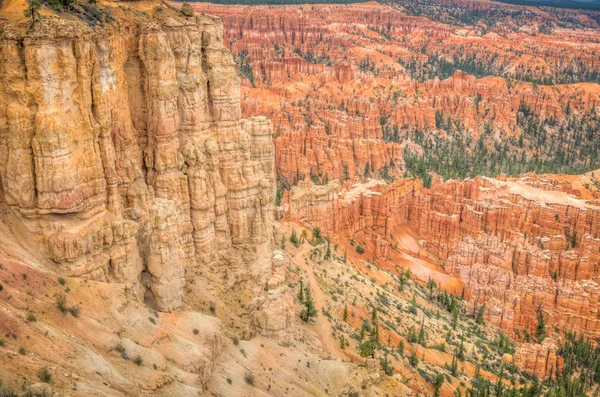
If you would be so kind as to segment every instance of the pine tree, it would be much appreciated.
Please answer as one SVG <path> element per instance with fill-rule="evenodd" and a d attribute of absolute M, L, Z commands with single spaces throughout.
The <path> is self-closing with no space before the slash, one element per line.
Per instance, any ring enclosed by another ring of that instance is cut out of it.
<path fill-rule="evenodd" d="M 435 281 L 433 279 L 429 278 L 427 284 L 427 289 L 429 289 L 429 298 L 431 299 L 433 294 L 433 290 L 437 285 Z"/>
<path fill-rule="evenodd" d="M 434 397 L 439 397 L 439 391 L 445 379 L 443 374 L 438 374 L 435 379 L 434 382 L 434 389 L 435 387 L 434 393 Z"/>
<path fill-rule="evenodd" d="M 458 309 L 455 305 L 452 310 L 452 316 L 453 314 L 452 321 L 452 329 L 455 330 L 458 323 Z"/>
<path fill-rule="evenodd" d="M 366 341 L 360 344 L 359 347 L 359 353 L 361 357 L 367 357 L 372 356 L 370 357 L 374 358 L 375 352 L 378 347 L 378 344 L 376 340 L 375 332 L 373 332 Z"/>
<path fill-rule="evenodd" d="M 486 306 L 484 303 L 483 305 L 479 307 L 476 318 L 476 323 L 479 324 L 483 324 L 484 316 L 484 314 Z"/>
<path fill-rule="evenodd" d="M 343 315 L 343 320 L 346 322 L 348 318 L 348 310 L 347 305 L 345 305 Z"/>
<path fill-rule="evenodd" d="M 346 341 L 344 335 L 341 335 L 339 341 L 340 347 L 341 349 L 345 349 L 346 345 Z"/>
<path fill-rule="evenodd" d="M 312 318 L 317 316 L 317 312 L 312 296 L 311 291 L 308 286 L 305 290 L 304 309 L 301 311 L 300 316 L 303 320 L 303 321 L 308 322 Z"/>
<path fill-rule="evenodd" d="M 462 361 L 464 361 L 465 357 L 464 346 L 464 332 L 461 336 L 461 339 L 458 352 L 457 354 L 457 358 Z"/>
<path fill-rule="evenodd" d="M 458 370 L 458 364 L 457 360 L 456 355 L 453 355 L 451 365 L 451 372 L 452 376 L 457 377 L 458 373 L 457 368 Z"/>
<path fill-rule="evenodd" d="M 541 343 L 546 336 L 545 326 L 545 322 L 542 314 L 541 309 L 538 312 L 538 323 L 535 336 L 538 343 Z"/>
<path fill-rule="evenodd" d="M 346 181 L 350 179 L 349 176 L 348 166 L 347 165 L 343 165 L 343 181 Z"/>
<path fill-rule="evenodd" d="M 24 12 L 24 15 L 28 18 L 30 18 L 30 25 L 32 25 L 38 20 L 39 20 L 40 15 L 39 14 L 39 10 L 41 6 L 41 4 L 40 0 L 27 0 L 27 8 Z"/>
<path fill-rule="evenodd" d="M 300 289 L 298 295 L 298 299 L 301 301 L 299 302 L 304 302 L 304 291 L 303 282 L 304 281 L 300 280 Z"/>
<path fill-rule="evenodd" d="M 424 318 L 423 318 L 421 326 L 419 333 L 418 339 L 418 343 L 422 345 L 423 346 L 425 346 L 425 335 L 424 322 Z"/>
<path fill-rule="evenodd" d="M 391 376 L 393 375 L 393 371 L 394 369 L 391 364 L 392 364 L 391 360 L 388 359 L 388 353 L 386 353 L 384 357 L 380 360 L 380 364 L 384 372 L 387 376 Z"/>

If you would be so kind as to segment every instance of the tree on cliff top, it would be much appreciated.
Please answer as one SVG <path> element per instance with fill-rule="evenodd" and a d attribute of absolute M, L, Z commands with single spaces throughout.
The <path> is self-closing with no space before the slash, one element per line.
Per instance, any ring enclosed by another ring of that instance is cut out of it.
<path fill-rule="evenodd" d="M 38 20 L 40 16 L 39 11 L 41 4 L 39 0 L 27 0 L 27 9 L 24 11 L 24 15 L 28 18 L 30 18 L 30 25 L 32 25 Z"/>

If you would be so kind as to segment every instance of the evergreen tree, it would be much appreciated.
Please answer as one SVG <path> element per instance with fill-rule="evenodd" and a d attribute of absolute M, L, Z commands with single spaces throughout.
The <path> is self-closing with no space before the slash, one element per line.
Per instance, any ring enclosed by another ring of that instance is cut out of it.
<path fill-rule="evenodd" d="M 386 375 L 391 376 L 393 375 L 393 371 L 394 369 L 391 364 L 392 364 L 391 360 L 388 359 L 388 354 L 386 353 L 384 357 L 380 360 L 380 364 L 382 368 L 382 369 Z"/>
<path fill-rule="evenodd" d="M 303 304 L 304 300 L 304 291 L 303 282 L 304 281 L 300 280 L 300 287 L 298 295 L 298 298 Z"/>
<path fill-rule="evenodd" d="M 339 341 L 340 347 L 341 349 L 345 349 L 346 345 L 346 341 L 344 336 L 343 333 L 340 337 Z"/>
<path fill-rule="evenodd" d="M 483 324 L 484 319 L 484 315 L 486 306 L 484 303 L 483 305 L 479 307 L 476 318 L 476 323 L 479 324 Z"/>
<path fill-rule="evenodd" d="M 535 334 L 537 342 L 540 343 L 546 338 L 545 323 L 541 309 L 538 309 L 538 317 L 537 315 L 538 323 Z"/>
<path fill-rule="evenodd" d="M 434 397 L 439 397 L 439 391 L 445 379 L 443 374 L 438 374 L 435 379 L 434 382 Z"/>
<path fill-rule="evenodd" d="M 399 342 L 398 347 L 398 353 L 402 356 L 404 356 L 404 351 L 405 345 L 404 340 L 401 339 Z"/>
<path fill-rule="evenodd" d="M 24 15 L 28 18 L 30 18 L 30 25 L 32 25 L 38 20 L 40 16 L 39 11 L 41 4 L 40 0 L 27 0 L 27 9 L 24 11 Z"/>
<path fill-rule="evenodd" d="M 459 312 L 458 311 L 458 307 L 454 307 L 452 310 L 452 329 L 455 330 L 458 323 L 458 316 Z"/>
<path fill-rule="evenodd" d="M 464 338 L 464 334 L 465 333 L 461 334 L 461 338 L 459 348 L 457 355 L 457 358 L 462 361 L 466 360 L 465 359 Z"/>
<path fill-rule="evenodd" d="M 377 343 L 373 333 L 372 333 L 366 341 L 360 344 L 359 345 L 359 353 L 361 357 L 370 357 L 374 358 L 375 352 L 378 347 L 378 343 Z"/>
<path fill-rule="evenodd" d="M 310 287 L 306 287 L 305 290 L 304 309 L 301 311 L 300 316 L 305 322 L 309 322 L 310 319 L 317 316 L 317 312 L 312 296 L 311 292 Z"/>
<path fill-rule="evenodd" d="M 418 341 L 417 342 L 423 346 L 425 346 L 425 337 L 424 320 L 425 322 L 424 316 L 422 322 L 418 337 Z"/>

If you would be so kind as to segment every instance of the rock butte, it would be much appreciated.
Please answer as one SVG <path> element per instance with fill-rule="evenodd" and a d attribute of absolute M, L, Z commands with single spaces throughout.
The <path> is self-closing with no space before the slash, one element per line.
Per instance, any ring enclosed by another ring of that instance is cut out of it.
<path fill-rule="evenodd" d="M 11 209 L 11 215 L 23 225 L 24 239 L 34 239 L 62 275 L 124 284 L 130 296 L 139 301 L 146 299 L 162 311 L 172 311 L 181 306 L 186 272 L 215 267 L 226 285 L 234 285 L 258 297 L 264 284 L 278 273 L 272 262 L 272 217 L 274 189 L 274 152 L 271 121 L 263 117 L 241 118 L 239 100 L 239 77 L 229 50 L 223 47 L 223 29 L 219 19 L 207 15 L 187 17 L 166 11 L 133 18 L 119 14 L 122 24 L 108 24 L 92 29 L 78 20 L 43 18 L 28 31 L 21 25 L 2 25 L 0 90 L 7 94 L 0 97 L 0 178 L 2 185 L 2 204 Z M 276 313 L 268 307 L 257 324 L 267 326 L 269 335 L 286 329 L 288 322 L 263 317 L 269 314 L 287 316 L 285 303 Z M 283 286 L 277 297 L 286 300 Z"/>

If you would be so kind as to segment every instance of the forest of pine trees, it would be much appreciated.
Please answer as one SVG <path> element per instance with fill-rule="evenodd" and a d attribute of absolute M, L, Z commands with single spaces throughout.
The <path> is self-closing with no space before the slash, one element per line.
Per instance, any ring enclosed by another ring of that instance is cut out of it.
<path fill-rule="evenodd" d="M 443 137 L 439 132 L 411 129 L 401 130 L 396 126 L 384 128 L 384 140 L 400 142 L 406 139 L 418 144 L 423 148 L 424 154 L 420 155 L 405 149 L 403 154 L 408 176 L 419 176 L 424 182 L 425 186 L 430 186 L 433 171 L 446 179 L 465 178 L 480 175 L 494 177 L 500 174 L 515 176 L 528 172 L 545 173 L 580 174 L 600 167 L 600 140 L 598 136 L 600 125 L 600 115 L 593 110 L 581 115 L 570 114 L 567 107 L 567 117 L 560 123 L 553 120 L 541 120 L 527 108 L 526 104 L 521 104 L 517 116 L 516 121 L 521 133 L 504 139 L 498 139 L 488 131 L 493 130 L 493 124 L 486 124 L 484 131 L 475 141 L 470 131 L 466 130 L 459 120 L 453 120 L 440 112 L 436 113 L 436 128 L 446 132 L 447 137 Z"/>

